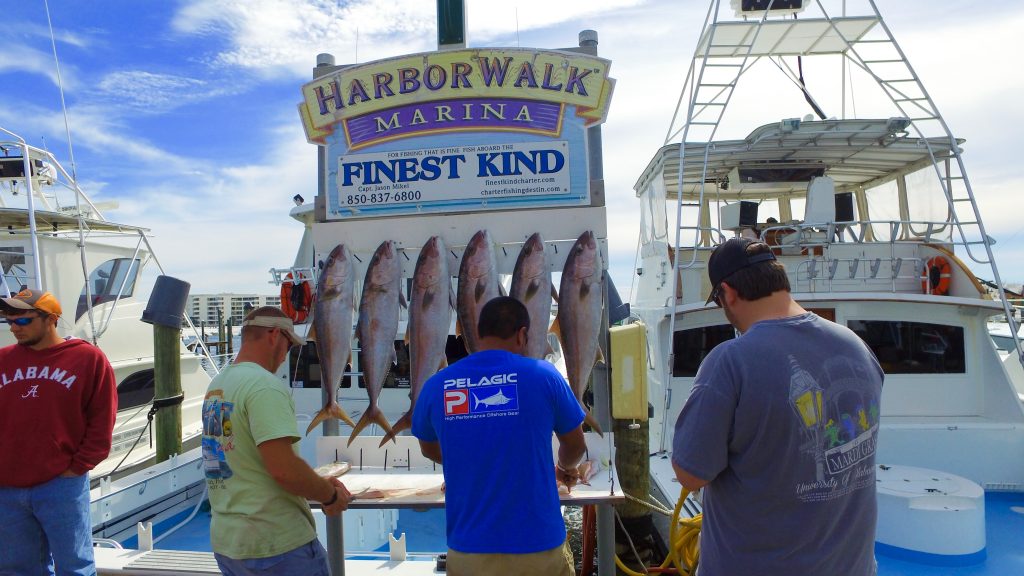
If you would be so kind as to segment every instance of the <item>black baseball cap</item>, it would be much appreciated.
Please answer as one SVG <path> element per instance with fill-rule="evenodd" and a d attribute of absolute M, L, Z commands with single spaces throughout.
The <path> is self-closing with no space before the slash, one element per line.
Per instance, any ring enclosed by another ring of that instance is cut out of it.
<path fill-rule="evenodd" d="M 747 250 L 750 245 L 764 243 L 752 239 L 736 237 L 729 240 L 715 248 L 708 261 L 708 273 L 712 288 L 706 303 L 710 303 L 715 297 L 721 282 L 736 272 L 751 265 L 767 261 L 776 260 L 774 253 L 769 249 L 765 252 L 753 255 L 748 255 Z"/>

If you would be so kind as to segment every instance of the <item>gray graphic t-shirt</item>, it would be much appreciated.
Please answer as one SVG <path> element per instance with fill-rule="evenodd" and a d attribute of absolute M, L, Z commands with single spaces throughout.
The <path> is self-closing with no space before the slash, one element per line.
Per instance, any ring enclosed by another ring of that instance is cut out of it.
<path fill-rule="evenodd" d="M 706 358 L 696 375 L 693 390 L 676 423 L 672 459 L 679 467 L 709 482 L 704 493 L 704 518 L 701 539 L 701 576 L 766 575 L 823 575 L 865 576 L 876 573 L 873 552 L 876 519 L 875 456 L 883 372 L 869 348 L 850 330 L 811 314 L 756 323 L 743 336 L 717 346 Z"/>

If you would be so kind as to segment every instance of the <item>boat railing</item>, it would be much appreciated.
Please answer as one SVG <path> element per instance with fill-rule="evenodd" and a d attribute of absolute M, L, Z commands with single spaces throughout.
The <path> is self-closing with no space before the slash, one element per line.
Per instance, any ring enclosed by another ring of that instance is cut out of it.
<path fill-rule="evenodd" d="M 893 256 L 881 258 L 810 258 L 802 261 L 798 264 L 794 274 L 793 291 L 800 292 L 834 291 L 836 282 L 861 282 L 865 286 L 872 288 L 885 286 L 893 292 L 899 292 L 902 286 L 919 283 L 925 260 L 918 257 L 908 257 Z M 839 266 L 845 262 L 847 269 L 841 271 Z"/>
<path fill-rule="evenodd" d="M 91 218 L 103 220 L 104 218 L 100 210 L 79 187 L 73 176 L 69 174 L 57 160 L 51 152 L 29 145 L 25 139 L 0 126 L 0 133 L 9 135 L 15 140 L 0 142 L 0 146 L 6 152 L 13 148 L 20 149 L 25 168 L 24 177 L 17 179 L 25 182 L 31 194 L 25 194 L 27 208 L 34 209 L 34 200 L 41 200 L 43 204 L 42 209 L 59 212 L 73 209 L 72 217 L 88 213 Z M 62 188 L 73 194 L 70 201 L 61 202 L 56 194 L 47 197 L 36 184 L 59 187 L 54 191 Z M 33 160 L 45 163 L 40 167 L 33 166 Z M 49 172 L 54 169 L 56 173 Z"/>
<path fill-rule="evenodd" d="M 269 271 L 272 277 L 271 284 L 278 286 L 286 282 L 296 284 L 304 282 L 309 282 L 315 286 L 317 273 L 313 267 L 291 267 L 289 268 L 271 268 Z"/>

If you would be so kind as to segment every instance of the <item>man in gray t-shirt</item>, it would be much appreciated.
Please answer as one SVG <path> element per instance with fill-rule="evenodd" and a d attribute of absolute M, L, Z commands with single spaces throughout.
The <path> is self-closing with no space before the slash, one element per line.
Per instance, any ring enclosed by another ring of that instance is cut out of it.
<path fill-rule="evenodd" d="M 692 392 L 676 423 L 672 459 L 678 480 L 689 490 L 705 487 L 699 576 L 842 574 L 846 576 L 872 576 L 876 571 L 873 550 L 876 520 L 875 457 L 883 372 L 870 350 L 852 331 L 805 311 L 790 297 L 787 275 L 766 244 L 736 237 L 717 247 L 709 261 L 711 296 L 742 336 L 717 346 L 698 369 Z"/>

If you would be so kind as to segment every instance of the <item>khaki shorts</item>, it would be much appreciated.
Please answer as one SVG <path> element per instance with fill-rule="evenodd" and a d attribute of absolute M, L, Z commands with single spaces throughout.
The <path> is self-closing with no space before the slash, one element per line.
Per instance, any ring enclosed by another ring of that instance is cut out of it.
<path fill-rule="evenodd" d="M 484 576 L 489 575 L 512 576 L 575 576 L 574 562 L 572 554 L 566 543 L 550 550 L 526 554 L 502 554 L 464 553 L 449 549 L 447 556 L 447 575 L 452 576 Z"/>

